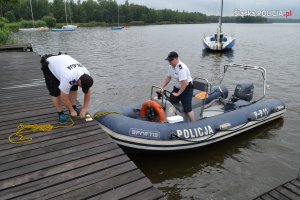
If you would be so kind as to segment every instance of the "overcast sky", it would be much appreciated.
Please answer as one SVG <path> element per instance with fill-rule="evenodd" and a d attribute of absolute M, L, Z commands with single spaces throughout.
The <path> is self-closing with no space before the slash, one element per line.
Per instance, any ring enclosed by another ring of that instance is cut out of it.
<path fill-rule="evenodd" d="M 224 16 L 234 16 L 234 10 L 237 9 L 241 11 L 245 11 L 250 10 L 250 11 L 263 10 L 268 10 L 266 11 L 274 10 L 278 10 L 287 11 L 292 10 L 292 18 L 300 18 L 300 0 L 224 0 Z M 220 0 L 127 0 L 131 3 L 142 5 L 144 5 L 150 8 L 163 9 L 167 8 L 169 9 L 182 11 L 183 10 L 191 12 L 201 12 L 210 15 L 219 15 L 220 5 Z M 124 4 L 125 0 L 116 0 L 120 4 Z"/>

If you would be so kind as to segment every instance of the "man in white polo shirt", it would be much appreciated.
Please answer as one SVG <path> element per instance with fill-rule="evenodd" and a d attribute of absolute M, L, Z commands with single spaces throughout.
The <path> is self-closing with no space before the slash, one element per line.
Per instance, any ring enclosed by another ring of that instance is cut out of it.
<path fill-rule="evenodd" d="M 88 71 L 83 65 L 68 55 L 62 54 L 57 55 L 47 55 L 43 56 L 41 60 L 42 66 L 42 70 L 44 74 L 46 85 L 50 93 L 52 101 L 58 113 L 59 117 L 59 123 L 64 125 L 67 121 L 63 111 L 62 110 L 62 102 L 70 112 L 71 116 L 75 117 L 76 116 L 85 117 L 90 100 L 91 94 L 91 88 L 93 84 L 93 80 Z M 77 95 L 78 86 L 81 87 L 84 94 L 84 103 L 81 110 L 76 107 Z"/>
<path fill-rule="evenodd" d="M 171 91 L 171 93 L 174 97 L 178 99 L 178 101 L 181 101 L 183 108 L 183 110 L 187 116 L 190 121 L 195 121 L 194 113 L 192 109 L 193 86 L 192 78 L 189 70 L 187 66 L 181 61 L 180 61 L 178 57 L 179 57 L 177 53 L 173 51 L 169 53 L 167 58 L 166 59 L 169 63 L 170 64 L 167 75 L 165 79 L 162 84 L 161 88 L 164 89 L 172 79 L 174 86 L 172 93 Z"/>

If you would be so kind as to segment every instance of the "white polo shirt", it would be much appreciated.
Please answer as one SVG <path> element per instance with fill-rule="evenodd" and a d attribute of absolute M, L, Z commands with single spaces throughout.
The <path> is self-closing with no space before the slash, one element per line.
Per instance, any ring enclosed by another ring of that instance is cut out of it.
<path fill-rule="evenodd" d="M 187 80 L 187 83 L 191 82 L 192 84 L 192 78 L 190 72 L 188 68 L 184 63 L 179 60 L 179 62 L 174 68 L 170 65 L 169 67 L 167 76 L 171 77 L 171 79 L 175 87 L 179 89 L 181 85 L 181 81 L 186 80 Z"/>
<path fill-rule="evenodd" d="M 60 82 L 59 89 L 63 92 L 67 94 L 69 94 L 70 90 L 73 85 L 77 85 L 77 82 L 82 75 L 86 74 L 90 75 L 87 69 L 80 63 L 68 55 L 60 55 L 56 56 L 53 56 L 46 59 L 49 63 L 48 67 L 52 73 Z"/>

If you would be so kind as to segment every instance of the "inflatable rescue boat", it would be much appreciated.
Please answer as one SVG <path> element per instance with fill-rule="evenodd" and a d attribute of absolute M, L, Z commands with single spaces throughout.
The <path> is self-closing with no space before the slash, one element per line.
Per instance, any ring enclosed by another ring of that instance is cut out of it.
<path fill-rule="evenodd" d="M 206 78 L 197 78 L 193 79 L 194 94 L 192 106 L 197 121 L 189 122 L 183 112 L 181 103 L 172 103 L 171 93 L 165 90 L 161 95 L 160 88 L 156 86 L 152 86 L 151 91 L 151 98 L 143 103 L 118 109 L 113 112 L 109 112 L 102 110 L 95 114 L 95 119 L 99 122 L 101 127 L 115 140 L 115 142 L 122 146 L 140 150 L 159 151 L 174 151 L 195 148 L 217 142 L 226 139 L 273 120 L 282 116 L 286 110 L 284 103 L 277 99 L 265 99 L 266 87 L 266 70 L 262 67 L 247 65 L 232 64 L 224 66 L 224 76 L 219 85 L 212 86 Z M 226 86 L 222 82 L 229 68 L 239 68 L 247 70 L 255 70 L 261 72 L 263 83 L 263 94 L 257 100 L 253 100 L 254 86 L 253 82 L 246 80 L 241 80 L 237 83 L 232 95 L 229 96 L 229 92 Z"/>

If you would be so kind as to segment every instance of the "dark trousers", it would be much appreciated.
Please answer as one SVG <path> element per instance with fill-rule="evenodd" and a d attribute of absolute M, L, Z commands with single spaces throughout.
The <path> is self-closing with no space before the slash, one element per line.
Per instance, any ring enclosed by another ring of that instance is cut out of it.
<path fill-rule="evenodd" d="M 172 104 L 173 103 L 179 103 L 179 100 L 182 103 L 183 109 L 184 112 L 187 113 L 192 111 L 192 106 L 193 90 L 193 86 L 191 82 L 189 82 L 189 84 L 183 92 L 177 97 L 176 97 L 171 94 L 170 99 Z M 176 93 L 180 90 L 178 88 L 174 87 L 172 92 L 170 93 Z"/>

